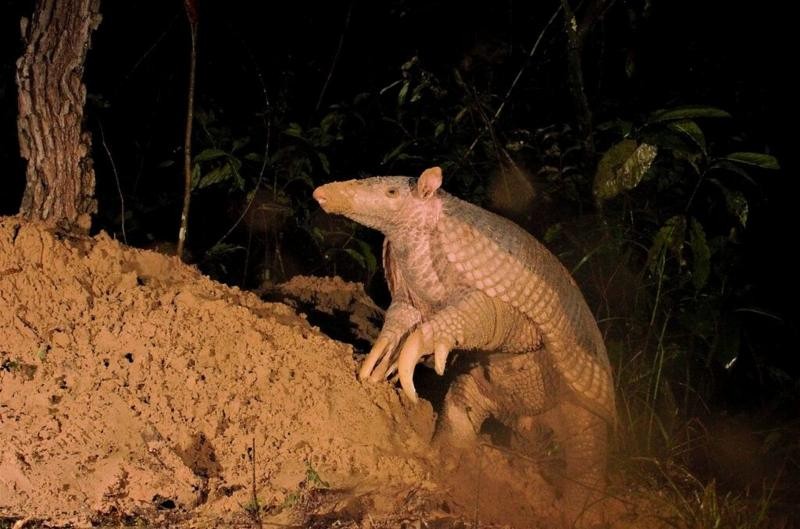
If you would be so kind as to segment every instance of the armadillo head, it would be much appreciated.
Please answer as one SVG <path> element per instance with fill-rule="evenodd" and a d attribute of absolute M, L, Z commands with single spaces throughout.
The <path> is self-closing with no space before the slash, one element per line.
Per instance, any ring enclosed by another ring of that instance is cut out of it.
<path fill-rule="evenodd" d="M 441 202 L 436 195 L 442 180 L 441 168 L 435 167 L 426 170 L 416 181 L 412 178 L 399 176 L 375 177 L 365 179 L 334 182 L 318 187 L 312 195 L 326 212 L 345 216 L 359 223 L 380 231 L 387 235 L 394 233 L 398 230 L 429 225 L 437 220 L 441 209 Z"/>

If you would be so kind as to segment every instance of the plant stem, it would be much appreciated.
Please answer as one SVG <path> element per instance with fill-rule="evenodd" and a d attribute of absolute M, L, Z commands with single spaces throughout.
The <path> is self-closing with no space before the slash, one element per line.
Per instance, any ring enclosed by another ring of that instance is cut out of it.
<path fill-rule="evenodd" d="M 184 187 L 183 206 L 181 215 L 177 249 L 176 253 L 179 258 L 183 259 L 188 227 L 188 218 L 190 206 L 192 177 L 191 152 L 192 127 L 193 123 L 197 49 L 196 50 L 197 30 L 197 19 L 190 16 L 189 20 L 191 37 L 190 67 L 189 82 L 187 97 L 187 112 L 184 142 Z"/>
<path fill-rule="evenodd" d="M 568 0 L 560 0 L 564 15 L 564 29 L 567 39 L 567 51 L 569 84 L 572 95 L 580 130 L 583 136 L 588 162 L 593 163 L 595 156 L 595 149 L 593 139 L 592 116 L 585 90 L 581 60 L 581 48 L 578 33 L 578 25 L 573 11 Z"/>

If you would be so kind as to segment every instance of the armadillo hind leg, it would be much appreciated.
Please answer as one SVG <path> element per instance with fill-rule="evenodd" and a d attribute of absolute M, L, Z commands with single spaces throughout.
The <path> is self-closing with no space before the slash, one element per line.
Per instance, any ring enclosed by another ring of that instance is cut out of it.
<path fill-rule="evenodd" d="M 598 503 L 603 497 L 605 486 L 605 465 L 607 453 L 607 423 L 597 415 L 576 404 L 564 400 L 555 408 L 545 414 L 547 423 L 554 431 L 556 439 L 563 451 L 563 456 L 566 466 L 561 480 L 563 521 L 566 527 L 592 527 L 602 522 L 602 508 Z"/>
<path fill-rule="evenodd" d="M 483 366 L 477 366 L 467 373 L 460 376 L 454 381 L 445 397 L 443 408 L 439 417 L 434 441 L 442 450 L 467 450 L 472 448 L 477 441 L 479 432 L 484 421 L 490 416 L 495 415 L 497 411 L 489 384 L 484 375 L 484 370 Z"/>

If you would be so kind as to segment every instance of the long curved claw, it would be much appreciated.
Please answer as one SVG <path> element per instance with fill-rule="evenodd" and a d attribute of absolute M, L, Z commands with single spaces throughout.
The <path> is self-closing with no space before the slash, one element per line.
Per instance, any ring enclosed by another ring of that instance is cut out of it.
<path fill-rule="evenodd" d="M 413 374 L 416 366 L 420 359 L 424 356 L 425 352 L 423 334 L 418 328 L 407 337 L 399 355 L 397 366 L 400 382 L 404 392 L 412 402 L 417 402 L 417 396 L 413 381 Z"/>
<path fill-rule="evenodd" d="M 387 378 L 392 370 L 392 368 L 396 362 L 397 355 L 393 348 L 392 350 L 387 350 L 380 362 L 374 369 L 373 369 L 368 381 L 375 383 Z"/>
<path fill-rule="evenodd" d="M 443 343 L 437 343 L 434 349 L 434 367 L 436 372 L 440 377 L 444 374 L 446 362 L 448 356 L 451 349 L 447 344 Z"/>
<path fill-rule="evenodd" d="M 376 363 L 383 357 L 389 357 L 391 351 L 388 350 L 391 344 L 390 340 L 384 337 L 379 337 L 375 342 L 368 355 L 363 362 L 359 372 L 359 379 L 363 381 L 369 377 L 372 373 Z"/>

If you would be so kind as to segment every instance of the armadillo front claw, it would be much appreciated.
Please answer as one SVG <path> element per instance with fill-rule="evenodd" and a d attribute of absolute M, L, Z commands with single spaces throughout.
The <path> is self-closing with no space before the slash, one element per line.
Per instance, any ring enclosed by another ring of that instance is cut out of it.
<path fill-rule="evenodd" d="M 421 358 L 425 355 L 426 351 L 423 334 L 421 330 L 417 329 L 410 334 L 406 339 L 400 352 L 397 364 L 398 374 L 402 389 L 411 401 L 416 402 L 417 396 L 413 381 L 413 375 L 415 367 Z"/>
<path fill-rule="evenodd" d="M 445 367 L 447 358 L 451 349 L 451 348 L 448 344 L 439 342 L 435 344 L 434 351 L 434 364 L 435 372 L 440 376 L 444 376 Z"/>
<path fill-rule="evenodd" d="M 373 371 L 378 360 L 383 360 L 382 364 L 386 363 L 392 357 L 396 344 L 391 340 L 385 337 L 379 337 L 375 342 L 367 357 L 365 358 L 359 371 L 359 379 L 364 380 L 368 379 L 374 382 L 383 377 L 374 378 L 369 375 L 374 375 Z"/>
<path fill-rule="evenodd" d="M 377 366 L 373 368 L 369 380 L 370 382 L 375 383 L 388 378 L 394 371 L 396 367 L 398 352 L 396 345 L 393 343 L 386 349 L 380 362 Z"/>

